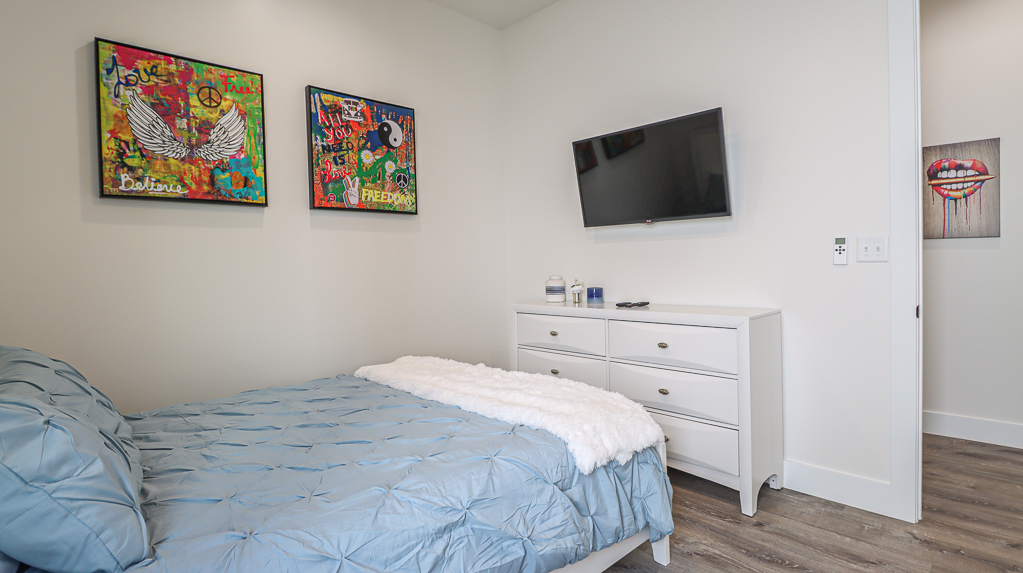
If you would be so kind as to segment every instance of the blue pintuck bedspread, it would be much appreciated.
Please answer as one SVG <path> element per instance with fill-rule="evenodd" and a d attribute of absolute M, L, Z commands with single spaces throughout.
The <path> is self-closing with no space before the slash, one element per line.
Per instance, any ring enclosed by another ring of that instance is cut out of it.
<path fill-rule="evenodd" d="M 230 398 L 183 405 L 127 416 L 144 463 L 143 506 L 152 546 L 151 557 L 131 570 L 149 572 L 260 572 L 264 571 L 339 572 L 414 571 L 550 571 L 649 528 L 654 541 L 672 532 L 670 485 L 654 449 L 643 450 L 624 466 L 613 462 L 586 476 L 579 474 L 564 442 L 545 431 L 509 424 L 434 402 L 358 378 L 341 376 L 295 386 L 247 392 Z"/>

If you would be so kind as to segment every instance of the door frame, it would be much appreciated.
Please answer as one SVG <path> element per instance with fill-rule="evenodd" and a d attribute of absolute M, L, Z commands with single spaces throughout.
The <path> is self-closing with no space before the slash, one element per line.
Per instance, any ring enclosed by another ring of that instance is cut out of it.
<path fill-rule="evenodd" d="M 921 136 L 919 62 L 919 0 L 888 0 L 890 161 L 891 240 L 890 249 L 891 273 L 891 490 L 890 516 L 910 522 L 919 522 L 922 506 L 922 342 L 921 331 L 922 303 Z"/>

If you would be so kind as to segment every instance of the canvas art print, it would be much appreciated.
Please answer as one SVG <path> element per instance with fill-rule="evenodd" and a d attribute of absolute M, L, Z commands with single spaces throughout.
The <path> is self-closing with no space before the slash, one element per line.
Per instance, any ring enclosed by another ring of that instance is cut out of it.
<path fill-rule="evenodd" d="M 924 183 L 923 218 L 923 239 L 1000 237 L 1000 138 L 926 147 L 923 151 Z"/>
<path fill-rule="evenodd" d="M 310 208 L 376 211 L 417 214 L 415 154 L 414 109 L 308 86 L 306 90 L 310 171 Z"/>
<path fill-rule="evenodd" d="M 96 39 L 101 196 L 148 198 L 183 201 L 211 201 L 263 206 L 267 204 L 262 75 L 109 41 Z"/>

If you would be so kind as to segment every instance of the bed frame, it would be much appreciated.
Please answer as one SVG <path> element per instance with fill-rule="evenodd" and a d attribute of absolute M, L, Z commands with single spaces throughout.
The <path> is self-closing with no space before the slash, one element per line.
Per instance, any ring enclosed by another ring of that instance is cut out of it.
<path fill-rule="evenodd" d="M 645 527 L 639 533 L 616 544 L 591 554 L 582 560 L 556 570 L 551 573 L 599 573 L 605 570 L 646 541 L 649 541 L 649 528 Z M 667 566 L 670 562 L 670 536 L 667 535 L 659 541 L 652 544 L 653 556 L 655 561 L 662 566 Z M 667 471 L 666 449 L 665 444 L 662 442 L 657 445 L 663 468 Z"/>

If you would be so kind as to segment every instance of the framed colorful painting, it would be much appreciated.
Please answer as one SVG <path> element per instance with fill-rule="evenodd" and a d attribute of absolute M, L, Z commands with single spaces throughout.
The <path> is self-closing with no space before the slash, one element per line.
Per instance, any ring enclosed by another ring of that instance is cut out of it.
<path fill-rule="evenodd" d="M 1000 138 L 989 139 L 932 146 L 923 148 L 924 185 L 922 207 L 923 239 L 981 238 L 1000 237 Z"/>
<path fill-rule="evenodd" d="M 262 75 L 96 38 L 96 52 L 101 196 L 186 201 L 202 201 L 267 206 Z"/>
<path fill-rule="evenodd" d="M 310 86 L 306 86 L 310 190 L 310 209 L 335 209 L 417 214 L 414 117 L 414 109 Z"/>

